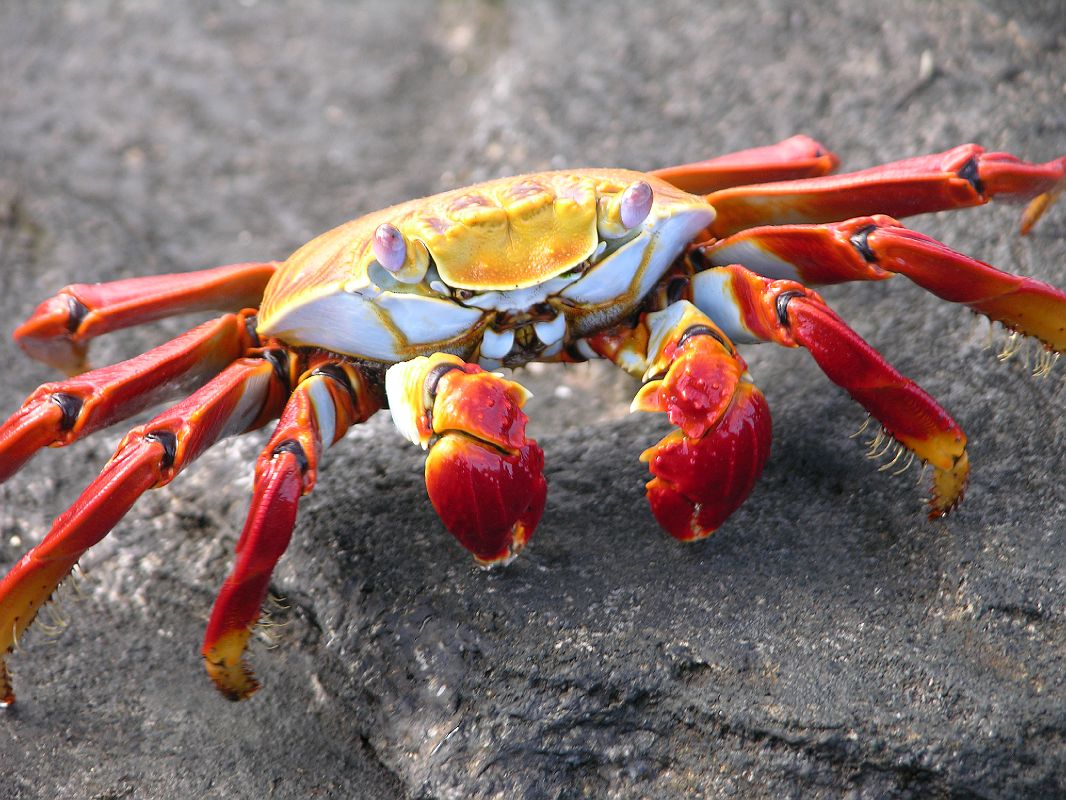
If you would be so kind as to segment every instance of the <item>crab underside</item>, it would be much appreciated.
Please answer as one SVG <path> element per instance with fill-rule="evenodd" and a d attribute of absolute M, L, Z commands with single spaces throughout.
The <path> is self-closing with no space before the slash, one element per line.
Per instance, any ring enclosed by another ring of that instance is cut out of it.
<path fill-rule="evenodd" d="M 889 364 L 828 307 L 810 286 L 904 276 L 945 300 L 961 303 L 1041 345 L 1036 371 L 1045 372 L 1066 346 L 1066 294 L 1042 282 L 1005 273 L 902 226 L 895 217 L 982 204 L 995 197 L 1028 202 L 1021 227 L 1025 234 L 1066 186 L 1066 157 L 1037 165 L 971 145 L 849 174 L 831 175 L 837 159 L 806 136 L 650 174 L 605 169 L 547 173 L 497 181 L 377 212 L 322 235 L 282 263 L 244 263 L 191 273 L 68 286 L 42 304 L 14 334 L 27 354 L 67 371 L 72 377 L 39 387 L 0 428 L 0 480 L 8 479 L 40 448 L 62 446 L 168 399 L 186 398 L 126 435 L 109 463 L 46 534 L 0 581 L 0 706 L 15 701 L 5 657 L 83 554 L 113 528 L 143 492 L 166 484 L 214 442 L 280 420 L 256 464 L 253 496 L 233 568 L 215 602 L 202 650 L 207 671 L 226 698 L 246 699 L 258 686 L 243 657 L 272 573 L 292 534 L 300 498 L 313 488 L 322 451 L 386 405 L 404 436 L 427 449 L 426 480 L 430 499 L 446 527 L 484 565 L 504 564 L 517 555 L 537 526 L 546 498 L 542 450 L 525 434 L 525 389 L 491 370 L 535 360 L 570 362 L 605 357 L 642 381 L 633 410 L 665 412 L 676 429 L 641 455 L 652 473 L 646 490 L 656 520 L 678 540 L 702 539 L 719 527 L 749 494 L 770 452 L 771 414 L 734 344 L 765 342 L 806 348 L 829 379 L 846 390 L 875 420 L 874 447 L 894 456 L 887 468 L 902 469 L 917 459 L 933 468 L 929 516 L 941 516 L 960 502 L 969 471 L 964 432 L 932 398 Z M 210 310 L 228 312 L 140 356 L 86 372 L 87 343 L 93 336 L 176 314 Z"/>

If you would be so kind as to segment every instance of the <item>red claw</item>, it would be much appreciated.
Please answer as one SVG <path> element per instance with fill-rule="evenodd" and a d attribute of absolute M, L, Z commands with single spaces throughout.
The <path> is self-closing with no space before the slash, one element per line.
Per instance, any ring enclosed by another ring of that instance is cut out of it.
<path fill-rule="evenodd" d="M 538 523 L 544 508 L 547 486 L 542 474 L 544 454 L 535 441 L 529 440 L 515 453 L 506 453 L 490 445 L 459 433 L 449 433 L 433 446 L 426 461 L 425 478 L 431 502 L 448 530 L 473 554 L 479 563 L 486 566 L 511 560 L 523 547 Z"/>
<path fill-rule="evenodd" d="M 527 418 L 521 409 L 529 394 L 521 385 L 448 354 L 439 353 L 393 366 L 386 377 L 386 390 L 394 420 L 407 438 L 430 449 L 425 466 L 425 479 L 429 497 L 444 525 L 482 566 L 508 563 L 519 553 L 539 522 L 546 498 L 546 483 L 542 475 L 543 451 L 525 433 Z"/>
<path fill-rule="evenodd" d="M 761 392 L 752 384 L 743 382 L 738 385 L 732 401 L 716 425 L 701 438 L 689 438 L 680 430 L 673 432 L 641 455 L 654 477 L 647 485 L 648 502 L 660 525 L 678 540 L 689 541 L 706 537 L 724 522 L 747 498 L 761 473 L 770 451 L 771 435 L 771 419 L 768 406 Z"/>
<path fill-rule="evenodd" d="M 640 391 L 634 401 L 634 409 L 650 411 L 666 411 L 670 422 L 681 429 L 687 437 L 701 438 L 719 419 L 729 405 L 746 366 L 739 357 L 725 351 L 719 343 L 707 336 L 695 336 L 675 350 L 670 369 L 662 380 L 649 382 Z"/>
<path fill-rule="evenodd" d="M 439 381 L 432 411 L 433 430 L 438 433 L 461 431 L 508 451 L 517 450 L 525 441 L 525 425 L 528 419 L 521 409 L 527 395 L 522 387 L 475 366 L 468 365 L 463 369 L 454 369 L 444 374 Z"/>

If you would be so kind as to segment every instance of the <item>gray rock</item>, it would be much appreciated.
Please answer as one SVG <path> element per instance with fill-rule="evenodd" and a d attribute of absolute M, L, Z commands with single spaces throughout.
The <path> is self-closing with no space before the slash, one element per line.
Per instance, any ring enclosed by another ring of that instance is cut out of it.
<path fill-rule="evenodd" d="M 625 416 L 633 385 L 605 368 L 531 370 L 522 377 L 538 394 L 528 410 L 549 462 L 550 502 L 534 543 L 510 569 L 486 575 L 449 539 L 423 495 L 420 452 L 405 446 L 381 416 L 333 450 L 275 578 L 274 647 L 252 647 L 264 689 L 248 703 L 227 704 L 204 678 L 197 654 L 202 629 L 241 524 L 262 433 L 221 445 L 170 487 L 151 494 L 84 561 L 85 579 L 58 607 L 70 625 L 61 636 L 34 631 L 13 661 L 20 700 L 0 718 L 0 797 L 334 796 L 339 797 L 1040 797 L 1066 793 L 1066 565 L 1062 372 L 1035 381 L 1017 359 L 1000 365 L 986 347 L 987 327 L 902 281 L 827 289 L 823 295 L 891 360 L 950 408 L 969 433 L 974 474 L 966 503 L 947 522 L 926 522 L 914 479 L 886 479 L 847 437 L 864 417 L 800 352 L 763 348 L 745 354 L 776 415 L 772 460 L 749 502 L 709 541 L 685 548 L 660 533 L 645 506 L 638 452 L 662 432 L 658 421 Z M 490 176 L 569 165 L 663 166 L 809 132 L 856 167 L 973 141 L 1038 160 L 1066 153 L 1066 21 L 1060 3 L 695 2 L 354 4 L 10 3 L 0 10 L 0 306 L 5 325 L 0 408 L 11 409 L 51 372 L 17 354 L 6 332 L 60 285 L 283 256 L 314 234 L 371 208 Z M 108 458 L 120 430 L 39 457 L 0 490 L 0 564 L 11 564 Z M 914 220 L 913 225 L 1000 266 L 1066 286 L 1066 215 L 1056 208 L 1030 238 L 1015 236 L 1017 209 L 996 207 Z M 191 325 L 179 318 L 98 342 L 98 363 L 134 354 Z"/>

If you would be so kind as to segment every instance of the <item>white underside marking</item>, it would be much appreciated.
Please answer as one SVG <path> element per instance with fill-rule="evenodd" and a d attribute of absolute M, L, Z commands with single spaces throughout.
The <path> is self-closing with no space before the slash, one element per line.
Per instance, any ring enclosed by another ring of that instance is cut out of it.
<path fill-rule="evenodd" d="M 427 360 L 424 356 L 395 364 L 388 369 L 385 376 L 386 393 L 393 422 L 397 429 L 404 438 L 417 445 L 422 445 L 417 423 L 417 419 L 422 410 L 408 401 L 407 383 L 421 374 L 423 367 Z"/>
<path fill-rule="evenodd" d="M 244 382 L 241 394 L 232 413 L 227 420 L 218 438 L 220 440 L 227 437 L 245 432 L 262 408 L 272 375 L 269 371 L 265 371 Z"/>
<path fill-rule="evenodd" d="M 772 279 L 785 279 L 800 282 L 801 278 L 793 265 L 773 254 L 759 247 L 751 241 L 740 241 L 717 250 L 712 256 L 711 261 L 715 266 L 725 266 L 733 264 L 739 264 L 760 275 Z"/>
<path fill-rule="evenodd" d="M 322 375 L 317 375 L 308 379 L 307 386 L 308 395 L 315 413 L 318 427 L 323 444 L 327 447 L 332 444 L 336 433 L 336 411 L 332 397 L 325 382 L 332 379 Z"/>
<path fill-rule="evenodd" d="M 482 311 L 462 307 L 450 301 L 419 297 L 415 295 L 385 292 L 371 299 L 355 294 L 338 291 L 310 299 L 281 312 L 262 333 L 278 337 L 290 344 L 316 346 L 353 356 L 385 361 L 401 360 L 404 342 L 397 342 L 385 320 L 390 320 L 407 340 L 406 345 L 429 345 L 450 340 L 475 326 L 482 316 Z"/>
<path fill-rule="evenodd" d="M 618 250 L 593 267 L 585 276 L 562 292 L 561 296 L 580 304 L 593 305 L 607 303 L 623 296 L 628 292 L 651 239 L 647 232 L 643 232 Z"/>
<path fill-rule="evenodd" d="M 509 311 L 523 311 L 543 302 L 570 284 L 576 281 L 572 278 L 564 278 L 556 277 L 526 288 L 506 291 L 488 291 L 477 294 L 465 301 L 465 305 L 486 310 Z"/>
<path fill-rule="evenodd" d="M 375 300 L 376 304 L 388 313 L 394 325 L 399 329 L 410 344 L 429 344 L 445 341 L 473 328 L 483 315 L 481 311 L 463 307 L 449 300 L 423 297 L 417 295 L 384 292 Z"/>
<path fill-rule="evenodd" d="M 567 328 L 566 317 L 562 314 L 557 314 L 551 321 L 542 321 L 532 324 L 539 340 L 546 345 L 552 345 L 563 340 L 566 334 Z"/>
<path fill-rule="evenodd" d="M 507 330 L 499 332 L 491 329 L 486 329 L 483 334 L 480 350 L 480 356 L 491 359 L 503 359 L 511 350 L 514 343 L 515 335 L 514 330 Z"/>
<path fill-rule="evenodd" d="M 692 286 L 695 305 L 705 314 L 735 343 L 754 343 L 764 341 L 753 335 L 743 323 L 732 291 L 729 272 L 711 269 L 696 275 L 693 279 Z"/>

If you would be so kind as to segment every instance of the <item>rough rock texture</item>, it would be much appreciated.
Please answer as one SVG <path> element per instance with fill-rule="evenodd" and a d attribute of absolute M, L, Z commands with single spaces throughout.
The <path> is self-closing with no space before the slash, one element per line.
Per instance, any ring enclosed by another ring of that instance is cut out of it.
<path fill-rule="evenodd" d="M 1062 372 L 1034 381 L 1017 359 L 1003 366 L 986 347 L 987 327 L 903 282 L 835 288 L 824 294 L 855 327 L 956 413 L 972 439 L 973 482 L 961 511 L 943 523 L 924 520 L 914 479 L 880 475 L 848 437 L 863 416 L 801 353 L 764 348 L 747 355 L 775 413 L 776 445 L 762 481 L 750 500 L 711 541 L 684 548 L 660 534 L 644 504 L 638 455 L 662 425 L 624 414 L 633 385 L 603 368 L 531 371 L 524 376 L 539 395 L 529 408 L 549 462 L 550 501 L 535 542 L 509 570 L 486 575 L 447 537 L 424 498 L 420 455 L 378 417 L 333 451 L 276 577 L 275 649 L 253 648 L 264 690 L 250 702 L 232 706 L 212 690 L 197 660 L 200 635 L 242 520 L 260 435 L 221 445 L 172 486 L 146 497 L 114 534 L 84 559 L 85 580 L 59 607 L 70 627 L 59 636 L 37 628 L 13 662 L 21 700 L 0 717 L 0 797 L 89 798 L 204 796 L 469 797 L 1041 797 L 1066 792 L 1066 512 Z M 848 165 L 861 166 L 972 140 L 1041 160 L 1066 152 L 1066 17 L 1059 2 L 775 2 L 327 4 L 202 2 L 6 3 L 0 13 L 0 292 L 5 370 L 0 407 L 11 410 L 49 371 L 19 356 L 5 334 L 43 297 L 71 280 L 101 280 L 285 255 L 319 230 L 384 204 L 494 175 L 568 165 L 656 167 L 807 132 L 831 144 Z M 120 431 L 40 456 L 0 491 L 0 564 L 11 564 L 109 456 Z M 1017 209 L 999 207 L 915 220 L 914 225 L 986 260 L 1066 286 L 1066 210 L 1056 209 L 1032 237 L 1016 238 Z M 98 342 L 98 363 L 134 353 L 190 325 L 185 318 Z"/>

